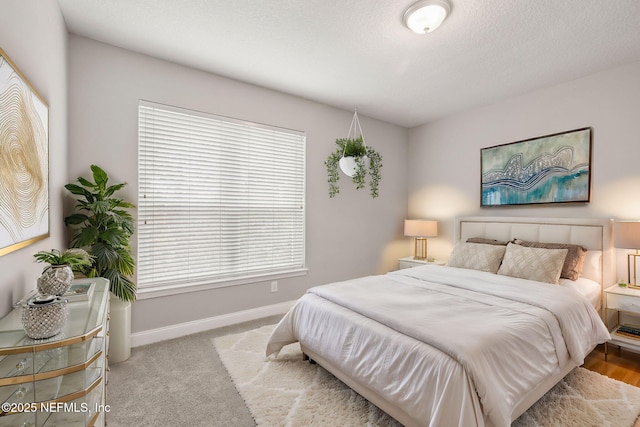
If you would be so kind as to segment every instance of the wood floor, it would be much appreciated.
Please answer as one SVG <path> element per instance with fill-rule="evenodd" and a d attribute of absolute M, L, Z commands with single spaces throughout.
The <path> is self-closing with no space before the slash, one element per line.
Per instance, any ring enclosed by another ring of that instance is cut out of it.
<path fill-rule="evenodd" d="M 624 349 L 620 349 L 616 346 L 609 345 L 607 362 L 605 360 L 604 349 L 604 345 L 599 345 L 585 360 L 583 367 L 615 379 L 635 386 L 640 387 L 640 353 L 632 352 Z"/>

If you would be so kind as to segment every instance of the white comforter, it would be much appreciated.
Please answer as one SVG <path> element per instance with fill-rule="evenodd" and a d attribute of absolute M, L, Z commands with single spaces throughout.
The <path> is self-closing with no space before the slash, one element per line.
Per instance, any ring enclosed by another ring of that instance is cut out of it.
<path fill-rule="evenodd" d="M 570 359 L 578 366 L 595 345 L 609 339 L 609 334 L 592 305 L 575 291 L 557 286 L 469 270 L 444 267 L 426 266 L 312 288 L 302 297 L 277 326 L 268 342 L 267 355 L 277 353 L 284 345 L 298 341 L 380 395 L 422 425 L 484 426 L 486 419 L 496 426 L 510 426 L 514 408 L 526 394 L 546 377 L 558 372 Z"/>

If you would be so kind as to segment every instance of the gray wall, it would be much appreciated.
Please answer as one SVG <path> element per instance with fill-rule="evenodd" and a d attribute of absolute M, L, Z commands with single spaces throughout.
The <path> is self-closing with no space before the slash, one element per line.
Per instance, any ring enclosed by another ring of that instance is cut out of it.
<path fill-rule="evenodd" d="M 35 287 L 35 280 L 42 269 L 42 264 L 34 264 L 33 254 L 41 250 L 66 247 L 64 228 L 62 218 L 62 193 L 61 188 L 67 181 L 67 31 L 56 1 L 35 0 L 3 0 L 0 9 L 0 46 L 49 105 L 49 162 L 50 166 L 49 179 L 50 201 L 50 237 L 34 244 L 0 257 L 0 316 L 4 316 L 11 308 L 13 304 Z"/>
<path fill-rule="evenodd" d="M 367 143 L 379 150 L 384 159 L 379 199 L 372 200 L 365 190 L 356 191 L 350 183 L 342 182 L 340 194 L 333 200 L 328 197 L 324 160 L 333 151 L 335 138 L 346 136 L 353 113 L 192 69 L 124 50 L 71 34 L 69 44 L 70 177 L 89 174 L 89 165 L 95 163 L 105 168 L 115 182 L 128 181 L 124 197 L 137 201 L 137 105 L 141 99 L 262 123 L 305 131 L 307 136 L 307 276 L 279 280 L 279 292 L 271 294 L 269 282 L 237 286 L 156 298 L 140 299 L 133 305 L 132 328 L 134 333 L 207 318 L 297 299 L 310 286 L 353 277 L 384 272 L 397 268 L 397 257 L 409 255 L 411 242 L 402 236 L 402 222 L 406 215 L 407 178 L 406 174 L 408 131 L 401 127 L 363 117 L 361 122 Z"/>
<path fill-rule="evenodd" d="M 441 221 L 442 236 L 430 241 L 430 249 L 435 256 L 447 258 L 453 243 L 453 221 L 456 216 L 471 215 L 640 219 L 640 144 L 638 129 L 640 114 L 640 63 L 634 63 L 563 84 L 533 92 L 415 128 L 410 131 L 409 160 L 409 216 L 434 218 Z M 591 203 L 587 204 L 491 208 L 480 208 L 480 148 L 492 146 L 578 128 L 592 126 L 593 134 Z M 618 265 L 625 258 L 619 254 Z"/>

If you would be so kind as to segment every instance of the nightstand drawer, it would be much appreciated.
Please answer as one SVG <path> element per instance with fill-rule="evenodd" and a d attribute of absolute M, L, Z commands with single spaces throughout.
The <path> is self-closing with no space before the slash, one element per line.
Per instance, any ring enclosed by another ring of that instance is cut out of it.
<path fill-rule="evenodd" d="M 612 309 L 629 312 L 640 313 L 640 298 L 632 296 L 609 293 L 607 295 L 607 308 Z"/>

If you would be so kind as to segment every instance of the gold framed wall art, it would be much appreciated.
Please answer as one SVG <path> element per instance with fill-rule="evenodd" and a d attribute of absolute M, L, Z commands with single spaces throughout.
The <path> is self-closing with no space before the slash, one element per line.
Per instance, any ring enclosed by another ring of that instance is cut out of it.
<path fill-rule="evenodd" d="M 24 247 L 49 236 L 49 153 L 48 104 L 37 92 L 4 51 L 0 48 L 0 256 Z"/>

